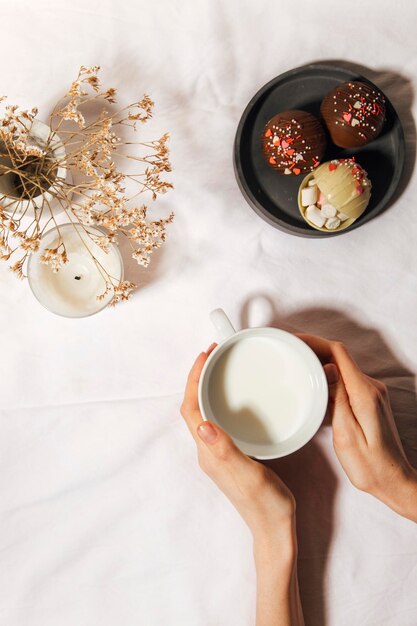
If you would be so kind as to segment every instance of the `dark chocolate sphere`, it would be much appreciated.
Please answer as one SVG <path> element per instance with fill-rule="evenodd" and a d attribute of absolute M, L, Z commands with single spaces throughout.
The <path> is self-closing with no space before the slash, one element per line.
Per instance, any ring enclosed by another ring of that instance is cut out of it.
<path fill-rule="evenodd" d="M 326 143 L 324 129 L 316 117 L 304 111 L 290 110 L 276 115 L 265 126 L 262 137 L 262 144 L 263 154 L 268 164 L 281 174 L 294 175 L 309 172 L 319 165 L 325 151 Z"/>
<path fill-rule="evenodd" d="M 385 118 L 385 100 L 381 93 L 370 85 L 362 82 L 347 82 L 333 89 L 324 99 L 321 105 L 321 114 L 328 129 L 332 140 L 337 146 L 347 148 L 354 148 L 362 146 L 375 139 L 381 131 Z"/>

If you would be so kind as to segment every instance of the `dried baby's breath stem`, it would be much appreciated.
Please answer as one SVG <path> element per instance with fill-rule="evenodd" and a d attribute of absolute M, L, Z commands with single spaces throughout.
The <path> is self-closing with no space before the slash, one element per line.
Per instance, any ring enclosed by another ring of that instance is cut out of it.
<path fill-rule="evenodd" d="M 134 133 L 139 125 L 152 118 L 154 102 L 147 96 L 112 113 L 102 103 L 113 105 L 116 101 L 116 89 L 103 89 L 98 78 L 99 66 L 87 67 L 82 66 L 67 92 L 56 104 L 49 118 L 49 127 L 46 138 L 37 135 L 37 109 L 25 110 L 5 103 L 5 98 L 0 98 L 4 110 L 0 120 L 0 257 L 10 262 L 13 256 L 19 257 L 9 266 L 19 277 L 23 277 L 23 267 L 30 253 L 40 249 L 42 236 L 52 224 L 57 230 L 58 242 L 54 249 L 42 250 L 41 260 L 57 272 L 68 259 L 60 227 L 62 215 L 73 225 L 103 277 L 105 289 L 99 300 L 113 291 L 113 304 L 129 298 L 134 287 L 132 283 L 110 276 L 94 254 L 95 245 L 107 252 L 113 243 L 117 243 L 119 235 L 127 238 L 134 259 L 145 267 L 149 264 L 151 254 L 166 240 L 166 228 L 172 221 L 173 215 L 154 221 L 148 219 L 149 206 L 135 204 L 136 198 L 145 192 L 150 192 L 152 201 L 172 188 L 172 183 L 161 179 L 161 175 L 171 171 L 167 148 L 168 132 L 158 140 L 143 142 L 123 139 L 117 135 L 117 128 L 128 127 Z M 119 163 L 124 159 L 138 163 L 144 170 L 122 172 Z M 102 237 L 89 232 L 88 226 L 99 227 L 103 232 Z M 100 104 L 98 114 L 87 113 L 92 103 Z M 69 182 L 68 171 L 72 172 L 76 180 Z M 80 234 L 87 233 L 87 239 Z"/>
<path fill-rule="evenodd" d="M 89 247 L 80 233 L 76 223 L 73 218 L 71 211 L 68 211 L 64 206 L 63 209 L 67 216 L 70 222 L 75 228 L 80 241 L 86 249 L 88 254 L 91 256 L 98 270 L 104 279 L 105 279 L 106 283 L 110 281 L 111 283 L 115 282 L 117 284 L 119 280 L 110 275 L 103 266 L 94 255 L 92 251 Z M 91 237 L 90 233 L 87 229 L 83 228 L 84 232 L 86 232 L 89 237 L 94 244 L 95 242 Z"/>

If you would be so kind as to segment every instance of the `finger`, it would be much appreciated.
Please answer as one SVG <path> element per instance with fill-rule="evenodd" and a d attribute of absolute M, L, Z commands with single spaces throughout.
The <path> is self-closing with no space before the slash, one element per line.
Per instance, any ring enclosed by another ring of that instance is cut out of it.
<path fill-rule="evenodd" d="M 332 360 L 333 355 L 331 347 L 331 342 L 321 337 L 316 336 L 303 333 L 296 333 L 296 336 L 306 343 L 315 353 L 318 357 L 322 363 L 326 363 Z"/>
<path fill-rule="evenodd" d="M 336 365 L 332 363 L 329 363 L 324 365 L 324 370 L 329 388 L 329 394 L 333 385 L 334 385 L 339 382 L 340 379 L 339 372 Z"/>
<path fill-rule="evenodd" d="M 353 395 L 359 395 L 365 393 L 368 389 L 368 385 L 366 377 L 357 365 L 344 344 L 340 342 L 330 341 L 320 337 L 301 333 L 297 335 L 300 338 L 315 352 L 323 364 L 325 363 L 334 362 L 337 366 L 344 381 L 348 394 L 351 400 Z"/>
<path fill-rule="evenodd" d="M 208 357 L 213 351 L 217 347 L 217 343 L 212 343 L 206 352 L 201 353 L 197 358 L 188 376 L 183 405 L 186 405 L 188 409 L 194 411 L 199 410 L 198 397 L 198 388 L 201 372 Z"/>
<path fill-rule="evenodd" d="M 313 350 L 319 357 L 322 363 L 329 363 L 333 362 L 337 367 L 343 382 L 343 394 L 340 390 L 340 386 L 337 387 L 338 393 L 337 397 L 339 402 L 343 404 L 346 396 L 349 402 L 353 416 L 361 428 L 363 437 L 370 437 L 375 427 L 374 410 L 375 398 L 373 393 L 376 388 L 381 390 L 381 384 L 374 384 L 369 379 L 360 369 L 342 342 L 332 342 L 322 338 L 309 335 L 301 334 L 300 338 L 304 340 Z"/>
<path fill-rule="evenodd" d="M 181 408 L 181 413 L 192 434 L 194 435 L 198 424 L 201 422 L 202 418 L 199 407 L 198 398 L 198 388 L 200 376 L 205 363 L 208 357 L 207 353 L 202 352 L 197 358 L 192 367 L 188 376 L 183 402 Z"/>
<path fill-rule="evenodd" d="M 348 395 L 343 381 L 335 364 L 325 364 L 324 369 L 328 383 L 329 389 L 329 401 L 332 423 L 334 444 L 336 449 L 341 445 L 345 446 L 346 443 L 353 444 L 360 437 L 364 437 L 363 431 L 355 417 L 350 404 Z"/>
<path fill-rule="evenodd" d="M 236 445 L 230 436 L 221 428 L 216 424 L 209 421 L 202 421 L 197 428 L 197 432 L 198 436 L 214 456 L 220 461 L 225 461 L 233 464 L 236 468 L 253 463 Z"/>
<path fill-rule="evenodd" d="M 350 390 L 361 389 L 367 388 L 368 384 L 366 380 L 366 377 L 354 360 L 343 343 L 337 342 L 332 342 L 331 347 L 333 359 L 337 366 L 345 383 L 347 383 L 348 395 Z"/>

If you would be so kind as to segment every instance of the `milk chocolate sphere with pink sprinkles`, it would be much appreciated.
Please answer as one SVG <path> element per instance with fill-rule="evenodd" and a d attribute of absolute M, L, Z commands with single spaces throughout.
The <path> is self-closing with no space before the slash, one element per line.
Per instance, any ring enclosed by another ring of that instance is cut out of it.
<path fill-rule="evenodd" d="M 305 111 L 291 110 L 276 115 L 266 124 L 262 137 L 262 144 L 263 154 L 266 162 L 280 174 L 289 175 L 297 175 L 311 171 L 319 165 L 325 151 L 326 143 L 324 130 L 317 118 Z"/>
<path fill-rule="evenodd" d="M 332 140 L 337 146 L 345 148 L 355 148 L 365 145 L 376 138 L 380 134 L 385 118 L 385 100 L 381 93 L 372 86 L 362 82 L 355 81 L 342 84 L 333 89 L 324 99 L 321 105 L 321 114 L 328 129 Z"/>

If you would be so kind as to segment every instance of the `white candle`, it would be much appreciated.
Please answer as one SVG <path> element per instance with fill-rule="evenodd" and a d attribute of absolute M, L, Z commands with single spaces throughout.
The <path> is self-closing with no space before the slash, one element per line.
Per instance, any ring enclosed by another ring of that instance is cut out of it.
<path fill-rule="evenodd" d="M 56 227 L 49 231 L 42 237 L 39 251 L 31 255 L 28 266 L 28 277 L 30 286 L 37 300 L 52 312 L 62 316 L 71 317 L 85 317 L 98 312 L 108 305 L 113 296 L 113 288 L 101 301 L 97 298 L 106 291 L 106 273 L 111 276 L 116 285 L 123 277 L 123 265 L 119 249 L 115 244 L 111 244 L 108 254 L 90 239 L 84 228 L 91 234 L 97 236 L 103 236 L 104 232 L 95 227 L 66 224 L 58 226 L 68 257 L 68 262 L 61 266 L 57 272 L 53 272 L 51 266 L 41 263 L 40 258 L 46 249 L 56 248 L 60 241 Z M 94 261 L 93 254 L 98 263 Z"/>

